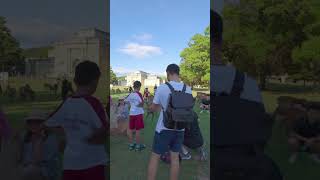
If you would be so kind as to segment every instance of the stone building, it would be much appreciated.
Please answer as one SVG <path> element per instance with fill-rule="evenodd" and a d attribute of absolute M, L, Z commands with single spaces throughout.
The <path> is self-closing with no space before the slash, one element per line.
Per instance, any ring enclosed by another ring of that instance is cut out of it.
<path fill-rule="evenodd" d="M 75 33 L 71 36 L 66 39 L 53 43 L 51 48 L 48 51 L 48 57 L 32 58 L 26 59 L 25 73 L 27 76 L 42 77 L 50 77 L 55 78 L 64 76 L 70 78 L 73 76 L 76 65 L 81 62 L 85 60 L 93 61 L 99 65 L 103 77 L 106 77 L 107 72 L 107 68 L 109 56 L 109 33 L 93 28 L 88 29 L 83 29 Z"/>
<path fill-rule="evenodd" d="M 53 76 L 55 77 L 64 76 L 71 77 L 73 76 L 76 65 L 82 61 L 87 60 L 93 61 L 98 64 L 100 68 L 104 75 L 106 74 L 109 55 L 108 46 L 109 48 L 109 34 L 103 31 L 96 29 L 83 29 L 78 32 L 74 34 L 70 37 L 62 41 L 55 42 L 53 45 L 53 49 L 49 51 L 48 56 L 54 60 L 54 65 Z"/>
<path fill-rule="evenodd" d="M 150 74 L 143 71 L 136 71 L 136 72 L 128 74 L 126 77 L 126 86 L 133 86 L 134 81 L 140 81 L 142 85 L 142 87 L 152 87 L 156 85 L 158 86 L 164 82 L 161 78 L 155 75 Z"/>
<path fill-rule="evenodd" d="M 53 58 L 27 58 L 25 61 L 25 74 L 26 76 L 39 77 L 43 77 L 45 78 L 50 76 L 51 75 L 52 75 L 54 68 L 54 62 Z"/>

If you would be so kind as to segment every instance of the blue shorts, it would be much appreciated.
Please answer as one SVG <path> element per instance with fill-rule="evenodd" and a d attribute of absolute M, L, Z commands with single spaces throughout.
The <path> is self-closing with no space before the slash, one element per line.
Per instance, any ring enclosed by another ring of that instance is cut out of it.
<path fill-rule="evenodd" d="M 162 130 L 161 133 L 156 132 L 154 137 L 153 146 L 153 152 L 160 155 L 164 154 L 164 153 L 169 151 L 176 152 L 180 152 L 184 139 L 184 131 L 163 130 Z"/>

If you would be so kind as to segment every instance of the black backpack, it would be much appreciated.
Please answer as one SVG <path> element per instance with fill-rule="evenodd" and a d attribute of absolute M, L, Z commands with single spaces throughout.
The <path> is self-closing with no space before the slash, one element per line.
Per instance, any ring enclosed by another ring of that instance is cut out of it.
<path fill-rule="evenodd" d="M 282 179 L 281 173 L 276 165 L 264 152 L 265 145 L 271 135 L 272 127 L 272 121 L 267 114 L 262 103 L 245 100 L 240 98 L 243 88 L 245 80 L 244 74 L 236 70 L 236 74 L 231 92 L 232 93 L 219 93 L 211 92 L 213 108 L 211 108 L 211 131 L 213 132 L 213 136 L 211 139 L 214 151 L 213 164 L 213 176 L 215 180 L 233 179 L 238 180 L 242 179 L 249 180 L 265 180 L 269 179 L 278 180 Z"/>
<path fill-rule="evenodd" d="M 182 91 L 178 91 L 174 90 L 174 89 L 170 83 L 166 82 L 166 84 L 169 88 L 171 90 L 171 94 L 169 96 L 168 105 L 166 110 L 163 109 L 164 126 L 169 129 L 180 130 L 189 127 L 192 122 L 193 122 L 194 118 L 194 113 L 193 109 L 194 105 L 194 99 L 192 95 L 193 94 L 186 93 L 186 85 L 184 84 Z"/>

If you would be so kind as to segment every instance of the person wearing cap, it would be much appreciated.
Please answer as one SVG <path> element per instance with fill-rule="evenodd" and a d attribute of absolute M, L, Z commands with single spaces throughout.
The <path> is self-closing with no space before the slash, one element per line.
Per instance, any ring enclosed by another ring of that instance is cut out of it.
<path fill-rule="evenodd" d="M 48 118 L 48 114 L 44 111 L 38 110 L 33 110 L 24 120 L 26 129 L 22 140 L 21 159 L 20 164 L 22 168 L 22 176 L 24 180 L 31 180 L 37 179 L 41 180 L 43 179 L 50 180 L 54 180 L 59 176 L 60 168 L 59 170 L 60 164 L 59 160 L 60 152 L 60 144 L 57 137 L 53 134 L 48 132 L 44 127 L 44 121 Z"/>

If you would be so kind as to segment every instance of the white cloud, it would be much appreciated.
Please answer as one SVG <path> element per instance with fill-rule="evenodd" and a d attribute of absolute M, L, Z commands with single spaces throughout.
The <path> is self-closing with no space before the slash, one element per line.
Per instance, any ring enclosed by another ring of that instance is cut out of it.
<path fill-rule="evenodd" d="M 154 37 L 152 35 L 147 33 L 142 33 L 144 34 L 134 35 L 133 34 L 133 38 L 138 41 L 143 41 L 144 42 L 149 41 Z"/>
<path fill-rule="evenodd" d="M 133 56 L 133 57 L 142 59 L 143 58 L 162 54 L 162 51 L 160 47 L 148 45 L 143 45 L 139 43 L 127 43 L 124 47 L 120 49 L 120 53 L 121 52 L 128 55 Z"/>

